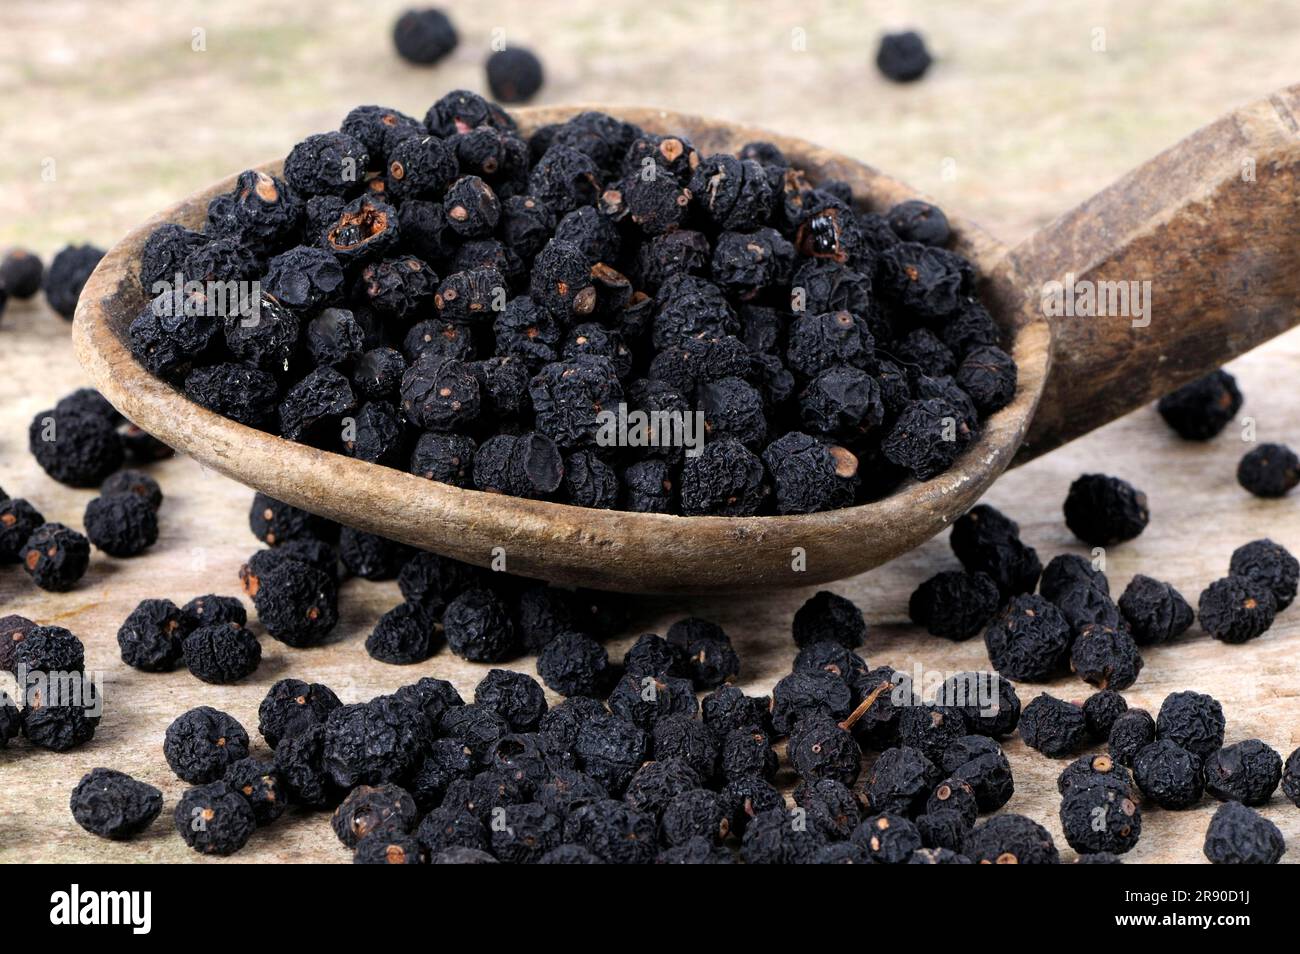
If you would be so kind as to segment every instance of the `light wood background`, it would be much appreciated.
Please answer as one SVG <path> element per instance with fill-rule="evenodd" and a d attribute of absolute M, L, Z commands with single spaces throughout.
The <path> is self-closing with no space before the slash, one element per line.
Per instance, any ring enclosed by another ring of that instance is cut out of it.
<path fill-rule="evenodd" d="M 1285 0 L 1238 5 L 1172 0 L 1143 10 L 1121 2 L 864 4 L 839 2 L 631 3 L 579 0 L 546 8 L 526 2 L 447 3 L 463 35 L 458 52 L 434 70 L 411 69 L 393 56 L 387 33 L 403 2 L 348 4 L 286 0 L 226 4 L 7 0 L 0 50 L 0 248 L 22 243 L 48 256 L 67 241 L 109 244 L 144 216 L 220 176 L 287 151 L 304 134 L 335 126 L 351 105 L 375 101 L 417 114 L 450 88 L 483 89 L 481 63 L 494 27 L 542 54 L 550 76 L 539 102 L 597 101 L 669 107 L 761 124 L 826 144 L 889 170 L 1010 241 L 1024 237 L 1129 168 L 1229 109 L 1297 80 L 1295 52 L 1300 9 Z M 424 665 L 397 668 L 369 660 L 361 644 L 376 618 L 399 599 L 395 584 L 351 581 L 341 591 L 342 622 L 328 646 L 300 652 L 267 638 L 262 668 L 239 687 L 209 687 L 182 672 L 155 676 L 129 670 L 118 659 L 115 630 L 140 598 L 238 591 L 237 567 L 256 546 L 244 519 L 252 492 L 183 458 L 153 468 L 165 491 L 160 543 L 142 559 L 114 561 L 97 554 L 81 587 L 66 595 L 41 594 L 17 567 L 0 568 L 0 609 L 67 626 L 86 642 L 88 665 L 106 673 L 106 715 L 93 743 L 63 756 L 16 743 L 0 752 L 0 861 L 197 861 L 171 829 L 170 812 L 185 785 L 172 777 L 160 753 L 164 729 L 185 708 L 207 703 L 230 711 L 255 737 L 257 705 L 272 681 L 290 675 L 330 684 L 346 702 L 363 700 L 429 673 L 449 678 L 468 696 L 485 670 L 442 653 Z M 1083 550 L 1064 528 L 1059 507 L 1072 478 L 1096 469 L 1129 478 L 1151 497 L 1152 523 L 1142 537 L 1107 554 L 1115 594 L 1139 571 L 1174 582 L 1193 603 L 1240 543 L 1265 534 L 1300 551 L 1300 521 L 1293 501 L 1256 501 L 1234 483 L 1235 465 L 1245 448 L 1235 427 L 1206 446 L 1179 443 L 1148 408 L 1003 478 L 987 498 L 1016 518 L 1042 558 Z M 1177 644 L 1150 650 L 1129 702 L 1155 710 L 1167 692 L 1190 688 L 1212 693 L 1225 704 L 1229 741 L 1259 736 L 1286 755 L 1299 744 L 1300 618 L 1292 608 L 1265 636 L 1243 647 L 1223 646 L 1195 629 Z M 10 305 L 0 329 L 7 373 L 0 377 L 0 486 L 77 527 L 90 492 L 61 487 L 38 470 L 26 449 L 27 421 L 82 381 L 62 322 L 40 302 Z M 873 664 L 955 671 L 988 665 L 980 640 L 954 646 L 906 624 L 906 598 L 925 576 L 956 565 L 944 539 L 937 539 L 887 567 L 833 587 L 861 605 L 873 628 L 864 653 Z M 688 611 L 724 624 L 743 656 L 743 688 L 765 692 L 790 666 L 789 618 L 809 592 L 786 592 L 740 602 L 699 600 L 643 605 L 639 631 L 660 629 Z M 120 768 L 164 789 L 168 807 L 149 833 L 125 845 L 101 841 L 77 828 L 67 808 L 68 794 L 83 773 L 98 765 Z M 1293 333 L 1233 363 L 1261 440 L 1300 441 L 1293 411 L 1300 338 Z M 256 836 L 232 861 L 347 861 L 324 815 L 292 814 Z M 1203 832 L 1215 802 L 1181 813 L 1149 810 L 1131 862 L 1201 862 Z M 897 88 L 880 79 L 871 63 L 879 30 L 907 25 L 924 29 L 940 62 L 921 84 Z M 1070 859 L 1058 826 L 1055 777 L 1063 765 L 1009 742 L 1018 791 L 1008 807 L 1044 822 Z M 1278 795 L 1265 809 L 1300 859 L 1300 812 Z M 1063 678 L 1048 691 L 1082 700 L 1088 687 Z M 610 644 L 617 657 L 631 638 Z M 1041 688 L 1023 686 L 1025 703 Z"/>

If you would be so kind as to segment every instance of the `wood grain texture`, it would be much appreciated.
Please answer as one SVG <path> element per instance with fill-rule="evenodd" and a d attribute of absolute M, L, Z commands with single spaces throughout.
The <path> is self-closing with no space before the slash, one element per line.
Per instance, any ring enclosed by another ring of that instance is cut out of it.
<path fill-rule="evenodd" d="M 1300 322 L 1300 225 L 1300 86 L 1290 86 L 1212 122 L 1044 228 L 1012 251 L 1008 263 L 1030 292 L 1048 283 L 1149 290 L 1148 314 L 1138 315 L 1135 297 L 1126 312 L 1103 315 L 1060 315 L 1052 319 L 1052 373 L 1020 454 L 1021 461 L 1046 452 L 1201 375 Z"/>
<path fill-rule="evenodd" d="M 1139 5 L 1090 0 L 1067 4 L 977 4 L 948 0 L 882 14 L 849 0 L 802 5 L 750 0 L 740 16 L 702 13 L 698 4 L 642 4 L 608 18 L 609 0 L 574 0 L 552 13 L 538 45 L 549 70 L 543 101 L 647 103 L 732 117 L 790 131 L 887 168 L 1010 240 L 1019 240 L 1203 123 L 1295 79 L 1294 37 L 1300 11 L 1290 0 L 1267 0 L 1231 7 L 1188 0 Z M 480 88 L 482 51 L 473 44 L 498 24 L 526 24 L 537 4 L 523 0 L 456 5 L 466 43 L 435 71 L 410 70 L 391 56 L 384 26 L 409 0 L 346 4 L 300 0 L 263 0 L 255 27 L 237 4 L 124 0 L 95 8 L 104 21 L 88 32 L 82 0 L 20 0 L 9 5 L 0 43 L 0 121 L 11 161 L 0 165 L 0 244 L 26 243 L 48 256 L 70 239 L 110 245 L 153 211 L 310 133 L 332 127 L 362 98 L 419 114 L 446 88 Z M 182 673 L 151 677 L 122 666 L 113 634 L 139 599 L 238 591 L 237 566 L 256 546 L 243 518 L 252 495 L 246 488 L 188 458 L 153 467 L 167 494 L 158 547 L 136 560 L 113 561 L 96 554 L 82 587 L 69 594 L 41 594 L 16 567 L 0 568 L 0 609 L 68 626 L 85 640 L 90 665 L 107 673 L 108 711 L 93 743 L 61 756 L 18 743 L 0 751 L 0 862 L 344 863 L 350 859 L 321 814 L 292 812 L 228 861 L 200 858 L 175 837 L 169 815 L 184 788 L 161 758 L 162 733 L 176 714 L 201 703 L 225 708 L 253 731 L 259 702 L 272 681 L 287 675 L 330 683 L 346 702 L 361 701 L 427 674 L 450 678 L 466 696 L 487 670 L 442 653 L 419 667 L 390 667 L 369 660 L 361 643 L 379 615 L 400 599 L 394 584 L 345 583 L 340 625 L 329 645 L 297 652 L 266 638 L 263 667 L 244 685 L 211 688 Z M 1042 557 L 1084 551 L 1061 523 L 1060 503 L 1079 472 L 1103 470 L 1134 480 L 1151 498 L 1153 521 L 1143 536 L 1107 554 L 1113 590 L 1139 571 L 1169 580 L 1190 598 L 1225 570 L 1232 548 L 1264 533 L 1300 553 L 1300 518 L 1294 500 L 1260 501 L 1241 492 L 1232 474 L 1245 447 L 1234 428 L 1206 446 L 1177 441 L 1148 407 L 1000 478 L 985 498 L 1014 516 Z M 1150 651 L 1129 703 L 1154 708 L 1171 690 L 1196 689 L 1219 697 L 1228 715 L 1228 740 L 1260 737 L 1285 755 L 1300 743 L 1300 611 L 1292 608 L 1261 639 L 1238 648 L 1220 645 L 1194 627 L 1182 641 Z M 48 517 L 77 526 L 90 495 L 47 479 L 27 454 L 25 428 L 32 415 L 87 380 L 71 355 L 66 326 L 41 304 L 11 303 L 0 328 L 9 373 L 0 378 L 0 486 L 35 500 Z M 983 644 L 937 641 L 907 623 L 907 594 L 929 574 L 957 566 L 944 539 L 935 538 L 887 565 L 830 587 L 858 603 L 872 628 L 864 653 L 873 663 L 949 671 L 987 666 Z M 722 622 L 743 655 L 742 687 L 765 693 L 791 665 L 790 619 L 810 588 L 729 599 L 681 598 L 641 606 L 638 626 L 658 630 L 682 614 L 697 613 Z M 142 838 L 119 845 L 80 831 L 68 813 L 68 794 L 84 772 L 99 764 L 128 771 L 164 790 L 166 812 Z M 1292 333 L 1232 363 L 1261 439 L 1300 443 L 1293 381 L 1300 366 L 1300 334 Z M 1200 843 L 1216 803 L 1207 800 L 1188 812 L 1146 811 L 1143 837 L 1127 862 L 1204 863 Z M 866 62 L 877 30 L 911 21 L 924 29 L 940 59 L 923 83 L 903 88 L 883 82 Z M 1055 779 L 1062 766 L 1011 740 L 1007 747 L 1018 787 L 1008 809 L 1042 820 L 1062 847 Z M 1289 863 L 1300 860 L 1300 812 L 1278 795 L 1262 811 L 1287 835 Z M 1045 687 L 1020 686 L 1026 702 L 1044 688 L 1061 697 L 1082 698 L 1084 685 L 1065 677 Z M 194 24 L 207 26 L 211 52 L 195 55 L 187 45 Z M 790 54 L 787 35 L 794 26 L 808 30 L 808 52 Z M 39 159 L 58 157 L 59 182 L 39 182 Z M 1108 52 L 1089 50 L 1090 30 L 1107 29 Z M 675 49 L 689 49 L 702 68 L 682 71 Z M 632 641 L 625 637 L 609 644 L 616 657 Z"/>

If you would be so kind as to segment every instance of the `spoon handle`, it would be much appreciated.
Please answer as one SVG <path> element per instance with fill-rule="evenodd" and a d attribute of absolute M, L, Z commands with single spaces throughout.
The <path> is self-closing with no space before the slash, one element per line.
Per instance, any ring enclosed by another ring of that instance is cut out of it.
<path fill-rule="evenodd" d="M 1015 462 L 1022 463 L 1086 433 L 1198 377 L 1300 322 L 1300 84 L 1245 106 L 1190 135 L 1041 230 L 1010 252 L 1006 262 L 1026 296 L 1023 308 L 1045 310 L 1052 328 L 1051 364 L 1042 399 Z"/>

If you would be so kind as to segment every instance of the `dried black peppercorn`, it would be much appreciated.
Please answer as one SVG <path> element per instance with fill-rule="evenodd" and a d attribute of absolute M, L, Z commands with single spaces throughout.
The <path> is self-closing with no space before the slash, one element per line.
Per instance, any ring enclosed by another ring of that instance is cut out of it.
<path fill-rule="evenodd" d="M 941 777 L 940 770 L 919 751 L 907 746 L 899 746 L 884 751 L 873 765 L 864 787 L 866 802 L 870 809 L 878 813 L 891 812 L 913 818 L 922 811 L 931 792 Z"/>
<path fill-rule="evenodd" d="M 83 519 L 87 537 L 98 548 L 113 557 L 128 557 L 138 555 L 156 542 L 158 534 L 156 510 L 146 498 L 127 492 L 96 497 L 87 504 Z"/>
<path fill-rule="evenodd" d="M 1132 777 L 1130 771 L 1107 755 L 1084 755 L 1071 762 L 1062 772 L 1058 778 L 1057 787 L 1062 796 L 1075 787 L 1108 786 L 1122 792 L 1130 792 L 1132 788 Z"/>
<path fill-rule="evenodd" d="M 476 688 L 474 698 L 475 703 L 493 710 L 506 719 L 514 732 L 532 732 L 537 729 L 548 708 L 544 693 L 537 681 L 525 674 L 492 668 Z"/>
<path fill-rule="evenodd" d="M 118 630 L 117 639 L 123 661 L 131 667 L 148 672 L 167 672 L 175 668 L 183 658 L 182 640 L 198 625 L 195 619 L 181 610 L 169 600 L 147 598 L 137 605 Z"/>
<path fill-rule="evenodd" d="M 1112 758 L 1119 764 L 1131 767 L 1135 757 L 1140 750 L 1155 740 L 1156 734 L 1156 722 L 1147 711 L 1140 709 L 1129 709 L 1116 718 L 1108 738 L 1108 750 Z"/>
<path fill-rule="evenodd" d="M 392 783 L 375 786 L 362 785 L 353 789 L 333 813 L 331 827 L 338 838 L 346 847 L 353 848 L 366 837 L 379 833 L 387 837 L 408 834 L 415 828 L 418 818 L 416 806 L 410 795 L 402 788 Z"/>
<path fill-rule="evenodd" d="M 91 244 L 67 246 L 56 254 L 44 275 L 43 288 L 51 308 L 66 320 L 71 321 L 84 285 L 105 254 L 103 250 Z"/>
<path fill-rule="evenodd" d="M 620 801 L 602 800 L 578 807 L 565 822 L 563 832 L 564 841 L 581 845 L 608 864 L 640 864 L 652 861 L 657 851 L 657 834 L 654 816 L 636 810 Z"/>
<path fill-rule="evenodd" d="M 487 59 L 486 68 L 488 86 L 494 99 L 503 103 L 521 103 L 531 99 L 542 86 L 544 73 L 540 60 L 529 50 L 517 46 L 493 52 Z"/>
<path fill-rule="evenodd" d="M 1217 435 L 1230 423 L 1242 405 L 1242 396 L 1232 375 L 1221 368 L 1206 376 L 1181 387 L 1160 399 L 1156 407 L 1165 422 L 1181 437 L 1187 440 L 1205 441 Z"/>
<path fill-rule="evenodd" d="M 103 416 L 75 410 L 50 409 L 37 413 L 32 420 L 28 432 L 28 447 L 36 461 L 49 476 L 62 483 L 77 487 L 95 487 L 121 466 L 123 455 L 122 442 L 112 422 Z"/>
<path fill-rule="evenodd" d="M 226 772 L 223 781 L 246 800 L 253 812 L 256 823 L 259 827 L 269 824 L 279 818 L 288 807 L 288 794 L 283 785 L 273 762 L 248 757 L 233 763 Z"/>
<path fill-rule="evenodd" d="M 379 696 L 367 703 L 339 706 L 325 717 L 322 754 L 324 766 L 336 786 L 347 789 L 360 783 L 373 784 L 388 782 L 401 777 L 413 767 L 423 743 L 428 742 L 428 730 L 421 720 L 411 720 L 409 707 L 394 696 Z"/>
<path fill-rule="evenodd" d="M 1072 754 L 1086 742 L 1087 734 L 1086 719 L 1082 707 L 1056 698 L 1044 693 L 1025 706 L 1019 724 L 1019 732 L 1026 745 L 1052 758 L 1061 758 Z"/>
<path fill-rule="evenodd" d="M 1222 801 L 1238 801 L 1251 806 L 1266 804 L 1282 779 L 1283 770 L 1281 757 L 1276 751 L 1258 739 L 1250 739 L 1220 749 L 1209 756 L 1204 763 L 1205 790 Z"/>
<path fill-rule="evenodd" d="M 982 631 L 997 612 L 1001 599 L 997 586 L 989 576 L 981 572 L 945 571 L 927 579 L 913 592 L 909 601 L 909 615 L 913 622 L 926 628 L 931 634 L 958 641 L 968 639 Z"/>
<path fill-rule="evenodd" d="M 1105 574 L 1090 561 L 1076 554 L 1061 554 L 1052 558 L 1043 569 L 1039 587 L 1040 595 L 1055 604 L 1064 594 L 1080 585 L 1086 584 L 1106 595 L 1110 593 L 1109 582 Z"/>
<path fill-rule="evenodd" d="M 682 653 L 683 671 L 698 689 L 710 689 L 732 680 L 739 674 L 740 668 L 739 658 L 732 646 L 729 638 L 719 625 L 701 619 L 692 617 L 676 621 L 670 626 L 666 635 L 668 641 L 679 648 Z"/>
<path fill-rule="evenodd" d="M 1000 674 L 1013 680 L 1046 681 L 1058 671 L 1069 648 L 1071 634 L 1068 624 L 1057 608 L 1038 595 L 1014 596 L 1002 613 L 986 630 L 985 640 L 991 662 Z"/>
<path fill-rule="evenodd" d="M 435 8 L 409 9 L 396 21 L 393 32 L 393 40 L 398 54 L 408 62 L 418 65 L 432 65 L 451 53 L 457 46 L 459 38 L 454 26 L 446 14 Z"/>
<path fill-rule="evenodd" d="M 861 612 L 853 602 L 832 592 L 823 590 L 811 597 L 796 611 L 793 621 L 793 634 L 796 644 L 801 647 L 822 641 L 833 641 L 852 650 L 865 642 L 867 628 Z"/>
<path fill-rule="evenodd" d="M 11 563 L 19 562 L 21 549 L 33 532 L 45 523 L 45 517 L 23 498 L 11 498 L 0 502 L 0 561 Z"/>
<path fill-rule="evenodd" d="M 1216 638 L 1226 643 L 1237 644 L 1256 638 L 1272 626 L 1276 613 L 1276 604 L 1273 592 L 1268 585 L 1250 577 L 1228 576 L 1212 583 L 1202 592 L 1199 599 L 1198 614 L 1202 628 Z"/>
<path fill-rule="evenodd" d="M 14 655 L 19 646 L 36 627 L 34 622 L 24 617 L 17 615 L 6 615 L 0 619 L 0 670 L 12 672 L 14 668 Z"/>
<path fill-rule="evenodd" d="M 337 589 L 333 578 L 325 572 L 304 562 L 288 559 L 277 563 L 264 573 L 245 577 L 245 588 L 252 598 L 260 621 L 271 636 L 291 646 L 300 647 L 320 644 L 338 622 Z"/>
<path fill-rule="evenodd" d="M 383 662 L 395 664 L 408 664 L 420 662 L 429 658 L 435 650 L 437 641 L 441 635 L 436 623 L 426 608 L 418 604 L 402 603 L 383 614 L 366 640 L 366 650 L 371 657 Z"/>
<path fill-rule="evenodd" d="M 1228 802 L 1217 810 L 1207 829 L 1203 852 L 1213 864 L 1277 864 L 1286 849 L 1285 840 L 1279 828 L 1250 808 L 1236 802 Z"/>
<path fill-rule="evenodd" d="M 989 819 L 974 828 L 964 843 L 963 850 L 975 864 L 1059 864 L 1059 855 L 1051 836 L 1042 826 L 1022 815 L 1007 813 Z"/>
<path fill-rule="evenodd" d="M 964 717 L 969 733 L 996 738 L 1004 737 L 1016 730 L 1023 707 L 1011 681 L 991 672 L 967 672 L 953 675 L 942 684 L 934 700 L 935 704 L 960 710 Z"/>
<path fill-rule="evenodd" d="M 84 575 L 89 563 L 90 545 L 85 536 L 59 523 L 45 523 L 33 531 L 19 552 L 19 556 L 24 568 L 34 583 L 41 588 L 53 592 L 70 591 Z"/>
<path fill-rule="evenodd" d="M 1286 495 L 1300 480 L 1300 459 L 1288 446 L 1272 443 L 1264 443 L 1244 454 L 1238 466 L 1237 478 L 1242 487 L 1257 496 L 1265 498 L 1278 498 Z"/>
<path fill-rule="evenodd" d="M 1072 787 L 1064 793 L 1059 814 L 1063 832 L 1069 845 L 1081 854 L 1100 852 L 1122 854 L 1135 846 L 1140 836 L 1142 828 L 1141 810 L 1136 801 L 1126 793 L 1110 786 L 1081 784 Z"/>
<path fill-rule="evenodd" d="M 1120 693 L 1112 689 L 1104 689 L 1087 698 L 1083 704 L 1086 725 L 1089 737 L 1095 741 L 1103 742 L 1108 740 L 1116 720 L 1127 711 L 1127 702 Z"/>
<path fill-rule="evenodd" d="M 450 648 L 458 655 L 475 662 L 499 662 L 517 650 L 517 642 L 514 626 L 507 608 L 492 591 L 484 587 L 474 587 L 463 592 L 448 603 L 443 616 L 444 633 Z"/>
<path fill-rule="evenodd" d="M 38 255 L 24 249 L 13 249 L 0 260 L 0 285 L 15 299 L 23 300 L 31 298 L 40 290 L 44 273 L 44 266 Z"/>
<path fill-rule="evenodd" d="M 256 828 L 254 813 L 247 800 L 223 781 L 216 781 L 186 790 L 177 804 L 174 815 L 175 828 L 187 845 L 200 853 L 220 855 L 232 854 L 244 846 Z"/>
<path fill-rule="evenodd" d="M 1166 809 L 1182 809 L 1190 807 L 1200 800 L 1204 787 L 1201 758 L 1167 738 L 1161 738 L 1140 750 L 1133 758 L 1133 773 L 1135 782 L 1145 797 Z"/>
<path fill-rule="evenodd" d="M 84 670 L 84 646 L 81 640 L 65 628 L 52 626 L 33 626 L 24 633 L 23 639 L 13 646 L 9 658 L 13 670 L 16 674 L 21 670 L 31 673 L 78 673 Z"/>
<path fill-rule="evenodd" d="M 1119 598 L 1118 607 L 1135 641 L 1141 646 L 1166 642 L 1180 635 L 1190 627 L 1193 619 L 1193 611 L 1181 594 L 1170 585 L 1137 573 Z"/>
<path fill-rule="evenodd" d="M 161 812 L 163 805 L 162 793 L 159 789 L 136 780 L 127 774 L 105 768 L 96 768 L 81 778 L 71 795 L 70 806 L 73 817 L 82 828 L 96 835 L 115 840 L 127 839 L 145 830 Z"/>
<path fill-rule="evenodd" d="M 1103 546 L 1132 539 L 1140 534 L 1150 520 L 1146 495 L 1119 478 L 1098 474 L 1084 474 L 1071 484 L 1064 506 L 1065 520 L 1068 527 L 1079 539 L 1096 546 Z"/>
<path fill-rule="evenodd" d="M 120 470 L 109 476 L 100 486 L 101 494 L 107 496 L 115 494 L 129 493 L 142 498 L 156 511 L 161 505 L 164 496 L 158 483 L 150 476 L 138 470 Z"/>
<path fill-rule="evenodd" d="M 193 784 L 207 783 L 223 777 L 230 765 L 248 756 L 248 736 L 242 726 L 234 719 L 225 713 L 207 706 L 190 709 L 171 723 L 166 731 L 163 749 L 168 764 L 178 777 Z"/>
<path fill-rule="evenodd" d="M 226 684 L 236 682 L 252 674 L 260 664 L 262 652 L 257 638 L 241 625 L 233 621 L 200 626 L 182 639 L 183 656 L 188 669 L 197 679 L 214 684 Z"/>
<path fill-rule="evenodd" d="M 1100 689 L 1122 690 L 1132 686 L 1143 667 L 1143 660 L 1133 639 L 1126 628 L 1091 623 L 1084 626 L 1075 638 L 1070 651 L 1070 668 L 1084 680 Z"/>
<path fill-rule="evenodd" d="M 896 33 L 887 33 L 882 36 L 876 58 L 876 64 L 881 73 L 889 79 L 901 83 L 914 81 L 922 77 L 930 66 L 932 61 L 921 35 L 915 31 L 908 30 Z"/>
<path fill-rule="evenodd" d="M 1237 548 L 1232 554 L 1229 571 L 1232 576 L 1243 576 L 1265 585 L 1273 592 L 1278 612 L 1289 606 L 1295 599 L 1300 572 L 1300 562 L 1284 547 L 1268 538 L 1252 541 Z"/>
<path fill-rule="evenodd" d="M 67 751 L 92 740 L 101 717 L 102 700 L 94 683 L 88 680 L 64 680 L 56 684 L 52 682 L 48 694 L 28 689 L 25 709 L 21 712 L 21 732 L 35 746 L 57 752 Z"/>
<path fill-rule="evenodd" d="M 920 833 L 912 822 L 906 817 L 886 812 L 864 820 L 852 833 L 851 842 L 866 848 L 873 863 L 882 864 L 900 864 L 907 863 L 914 851 L 921 849 L 922 841 Z"/>
<path fill-rule="evenodd" d="M 1035 550 L 1019 541 L 1019 525 L 991 506 L 979 505 L 957 520 L 950 535 L 950 544 L 955 554 L 968 572 L 982 572 L 991 577 L 1004 596 L 1033 592 L 1043 568 Z"/>
<path fill-rule="evenodd" d="M 270 546 L 276 546 L 287 541 L 304 537 L 316 538 L 326 540 L 337 538 L 339 531 L 338 526 L 330 521 L 276 500 L 259 492 L 254 497 L 249 516 L 250 529 L 257 538 Z"/>

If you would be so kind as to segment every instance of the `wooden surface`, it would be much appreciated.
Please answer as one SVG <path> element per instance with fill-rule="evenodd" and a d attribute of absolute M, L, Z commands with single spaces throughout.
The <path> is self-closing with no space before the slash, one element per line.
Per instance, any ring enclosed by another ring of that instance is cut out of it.
<path fill-rule="evenodd" d="M 898 176 L 1013 242 L 1207 121 L 1296 79 L 1292 38 L 1300 20 L 1294 4 L 1263 2 L 1228 11 L 1215 4 L 1171 1 L 1148 11 L 1110 3 L 986 5 L 937 2 L 920 13 L 889 5 L 879 21 L 865 19 L 859 4 L 824 3 L 798 9 L 752 3 L 700 14 L 688 4 L 653 5 L 591 18 L 604 2 L 581 0 L 548 19 L 540 49 L 553 73 L 545 101 L 645 102 L 753 122 L 822 142 Z M 330 5 L 267 0 L 254 20 L 233 3 L 208 12 L 197 3 L 117 3 L 92 30 L 84 27 L 84 2 L 10 2 L 0 45 L 0 123 L 12 160 L 0 165 L 0 244 L 28 243 L 47 255 L 68 239 L 111 244 L 150 213 L 235 169 L 285 150 L 303 134 L 332 126 L 356 102 L 377 101 L 419 113 L 447 87 L 479 87 L 479 50 L 466 43 L 442 69 L 414 72 L 391 59 L 383 20 L 402 4 Z M 198 860 L 171 831 L 167 813 L 138 841 L 115 845 L 81 832 L 67 812 L 67 795 L 82 773 L 100 764 L 128 771 L 164 789 L 169 812 L 183 788 L 161 759 L 161 734 L 174 715 L 198 703 L 223 707 L 255 732 L 257 705 L 271 681 L 289 675 L 327 682 L 349 703 L 428 674 L 450 677 L 467 695 L 485 670 L 442 653 L 424 665 L 397 668 L 370 661 L 361 644 L 377 616 L 399 599 L 394 585 L 351 581 L 342 588 L 342 622 L 329 646 L 298 652 L 266 639 L 263 666 L 246 685 L 201 686 L 186 673 L 147 676 L 120 664 L 113 634 L 139 598 L 237 591 L 236 568 L 256 544 L 244 525 L 250 491 L 183 458 L 154 468 L 166 494 L 159 545 L 143 559 L 113 562 L 97 554 L 80 589 L 55 597 L 35 591 L 18 568 L 0 570 L 0 608 L 67 626 L 86 640 L 88 665 L 106 672 L 106 716 L 93 743 L 63 756 L 14 744 L 0 754 L 0 861 Z M 1117 593 L 1138 570 L 1171 581 L 1190 599 L 1224 571 L 1233 547 L 1264 534 L 1300 551 L 1295 501 L 1256 501 L 1234 484 L 1235 464 L 1245 448 L 1235 427 L 1207 446 L 1179 443 L 1147 409 L 1004 476 L 985 498 L 1014 516 L 1044 560 L 1059 552 L 1083 552 L 1060 521 L 1060 504 L 1070 481 L 1082 471 L 1102 470 L 1132 479 L 1151 498 L 1152 524 L 1141 537 L 1108 553 L 1108 574 Z M 1243 647 L 1222 646 L 1195 629 L 1177 644 L 1150 650 L 1129 704 L 1155 708 L 1168 692 L 1191 688 L 1215 694 L 1228 712 L 1228 741 L 1258 736 L 1287 755 L 1300 741 L 1296 709 L 1300 616 L 1291 608 L 1265 636 Z M 25 449 L 30 417 L 84 380 L 71 355 L 66 326 L 42 305 L 11 305 L 0 328 L 10 371 L 0 381 L 0 486 L 36 501 L 48 518 L 77 524 L 90 493 L 61 487 L 41 474 Z M 873 664 L 955 671 L 988 665 L 982 643 L 949 644 L 905 626 L 907 595 L 923 578 L 956 562 L 938 538 L 877 571 L 832 587 L 857 601 L 873 627 L 864 653 Z M 742 686 L 764 692 L 790 666 L 789 620 L 807 591 L 724 600 L 678 599 L 642 607 L 641 627 L 657 630 L 687 611 L 709 616 L 727 627 L 743 657 Z M 1300 338 L 1293 333 L 1233 363 L 1261 440 L 1300 441 L 1293 411 Z M 912 22 L 926 30 L 942 59 L 926 82 L 904 90 L 883 84 L 866 63 L 878 28 Z M 346 861 L 324 815 L 291 815 L 259 834 L 232 861 Z M 1186 812 L 1146 811 L 1142 839 L 1128 861 L 1197 861 L 1212 801 Z M 1055 776 L 1062 767 L 1013 741 L 1007 744 L 1018 786 L 1009 807 L 1044 822 L 1069 858 L 1056 818 Z M 499 23 L 528 35 L 527 3 L 455 7 L 463 35 L 481 40 Z M 1277 795 L 1263 812 L 1281 826 L 1297 861 L 1300 812 Z M 701 70 L 682 73 L 666 44 L 681 42 L 704 61 Z M 1083 698 L 1087 686 L 1066 678 L 1046 688 L 1066 698 Z M 809 52 L 789 53 L 790 29 L 807 30 Z M 189 49 L 196 23 L 208 27 L 206 54 Z M 54 156 L 60 171 L 54 183 L 41 180 L 41 160 Z M 736 68 L 750 70 L 751 83 L 712 83 Z M 817 106 L 828 85 L 855 93 Z M 1096 28 L 1107 29 L 1106 53 L 1089 47 Z M 1022 686 L 1024 702 L 1040 687 Z"/>

